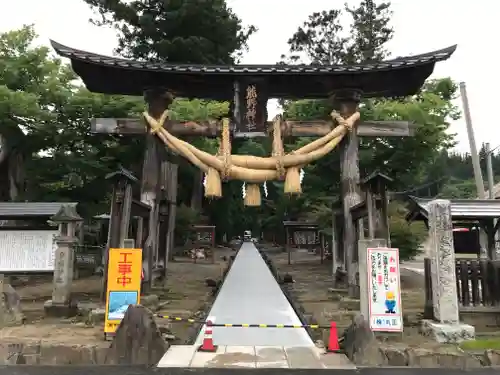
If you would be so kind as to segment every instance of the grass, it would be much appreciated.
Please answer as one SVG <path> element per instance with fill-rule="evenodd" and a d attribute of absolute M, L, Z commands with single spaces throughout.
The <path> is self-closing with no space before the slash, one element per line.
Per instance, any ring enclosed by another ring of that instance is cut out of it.
<path fill-rule="evenodd" d="M 460 344 L 460 348 L 464 350 L 477 350 L 496 349 L 500 349 L 500 337 L 491 337 L 489 338 L 479 338 L 475 340 L 466 341 Z"/>

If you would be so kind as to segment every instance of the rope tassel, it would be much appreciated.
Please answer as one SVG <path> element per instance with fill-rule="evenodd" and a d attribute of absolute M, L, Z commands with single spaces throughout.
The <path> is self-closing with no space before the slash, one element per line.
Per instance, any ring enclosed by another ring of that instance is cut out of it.
<path fill-rule="evenodd" d="M 259 157 L 248 155 L 231 155 L 230 124 L 227 118 L 222 121 L 222 132 L 217 154 L 213 155 L 197 148 L 189 143 L 174 136 L 163 126 L 170 114 L 167 109 L 157 120 L 146 112 L 143 115 L 150 128 L 150 132 L 157 135 L 172 152 L 181 155 L 206 174 L 205 189 L 205 197 L 218 198 L 222 196 L 222 181 L 231 180 L 241 180 L 246 182 L 245 206 L 257 206 L 261 204 L 260 184 L 272 180 L 285 180 L 284 192 L 288 194 L 301 194 L 301 176 L 300 171 L 304 166 L 317 160 L 332 151 L 340 142 L 347 132 L 351 131 L 360 117 L 359 112 L 355 113 L 347 119 L 343 119 L 338 113 L 332 112 L 331 117 L 338 125 L 326 135 L 286 155 L 283 148 L 282 132 L 283 122 L 281 116 L 277 116 L 273 122 L 273 148 L 271 157 Z"/>
<path fill-rule="evenodd" d="M 246 188 L 244 200 L 244 205 L 246 206 L 253 207 L 260 206 L 261 204 L 261 198 L 260 185 L 258 184 L 246 184 L 245 186 Z"/>

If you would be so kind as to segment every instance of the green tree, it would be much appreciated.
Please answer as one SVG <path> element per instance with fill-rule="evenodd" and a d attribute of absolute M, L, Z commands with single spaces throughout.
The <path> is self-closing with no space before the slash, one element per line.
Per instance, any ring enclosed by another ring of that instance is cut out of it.
<path fill-rule="evenodd" d="M 117 167 L 120 162 L 134 161 L 138 157 L 132 153 L 134 140 L 126 140 L 111 136 L 96 137 L 90 133 L 90 118 L 95 117 L 122 117 L 137 113 L 142 110 L 143 104 L 136 98 L 130 98 L 96 95 L 75 84 L 75 75 L 60 60 L 52 58 L 47 48 L 32 46 L 36 36 L 32 26 L 27 26 L 22 29 L 0 34 L 0 130 L 1 137 L 0 184 L 0 200 L 79 201 L 84 214 L 93 214 L 107 197 L 102 188 L 105 174 Z"/>
<path fill-rule="evenodd" d="M 227 5 L 225 0 L 151 0 L 147 1 L 141 0 L 126 1 L 122 0 L 105 1 L 97 0 L 85 0 L 100 16 L 92 21 L 98 25 L 109 25 L 116 28 L 119 38 L 117 52 L 125 57 L 148 60 L 163 61 L 175 63 L 220 64 L 233 63 L 246 48 L 248 39 L 256 30 L 255 26 L 244 27 L 241 21 Z"/>
<path fill-rule="evenodd" d="M 45 123 L 54 121 L 54 117 L 48 109 L 54 104 L 59 104 L 62 96 L 58 86 L 66 83 L 72 75 L 56 62 L 48 60 L 48 50 L 44 48 L 31 49 L 30 45 L 34 37 L 34 31 L 30 26 L 23 29 L 0 34 L 0 150 L 0 200 L 5 201 L 23 199 L 26 192 L 25 179 L 25 161 L 34 153 L 43 148 L 45 144 L 41 129 Z"/>
<path fill-rule="evenodd" d="M 424 242 L 428 235 L 428 230 L 423 222 L 415 222 L 410 225 L 405 218 L 407 211 L 405 207 L 400 203 L 396 202 L 392 202 L 389 206 L 390 221 L 389 225 L 391 234 L 391 246 L 399 249 L 400 260 L 408 260 L 413 258 L 420 253 L 420 245 Z"/>
<path fill-rule="evenodd" d="M 304 58 L 315 64 L 350 64 L 373 60 L 382 60 L 388 56 L 385 46 L 387 42 L 391 40 L 393 35 L 393 30 L 390 26 L 390 18 L 392 14 L 389 2 L 383 2 L 376 6 L 372 0 L 363 0 L 356 8 L 350 8 L 346 3 L 343 9 L 333 9 L 328 11 L 316 12 L 310 15 L 307 20 L 293 35 L 288 41 L 290 52 L 289 60 L 296 61 Z M 340 19 L 343 14 L 343 10 L 351 16 L 352 22 L 348 33 L 342 25 Z"/>
<path fill-rule="evenodd" d="M 478 196 L 476 187 L 474 179 L 464 180 L 460 180 L 455 178 L 451 178 L 444 186 L 439 195 L 440 198 L 449 199 L 474 199 Z"/>
<path fill-rule="evenodd" d="M 360 140 L 360 167 L 361 177 L 377 170 L 395 179 L 393 190 L 405 190 L 410 186 L 424 182 L 427 178 L 427 171 L 453 144 L 453 136 L 446 133 L 450 120 L 459 118 L 459 112 L 452 102 L 456 94 L 456 85 L 449 79 L 428 81 L 417 96 L 394 100 L 388 99 L 364 100 L 360 110 L 363 119 L 372 120 L 410 120 L 418 125 L 415 136 L 402 138 L 366 138 Z M 390 24 L 391 11 L 389 2 L 383 2 L 377 5 L 370 0 L 361 2 L 356 8 L 335 9 L 312 14 L 289 40 L 290 54 L 287 60 L 296 61 L 309 61 L 315 64 L 348 64 L 385 59 L 389 56 L 386 46 L 394 34 Z M 324 217 L 325 207 L 331 207 L 331 202 L 335 202 L 339 193 L 339 153 L 335 152 L 306 168 L 306 174 L 304 192 L 313 202 L 310 214 L 319 218 Z M 283 103 L 286 118 L 294 119 L 327 119 L 332 108 L 327 100 L 302 100 Z M 414 238 L 408 237 L 412 230 L 404 222 L 404 218 L 393 210 L 391 216 L 391 237 L 403 247 L 402 251 L 410 256 L 416 252 L 421 238 L 416 233 Z M 353 19 L 350 26 L 347 30 L 340 22 L 340 18 L 345 12 Z M 443 176 L 445 164 L 441 163 L 439 170 L 434 167 L 434 174 Z"/>
<path fill-rule="evenodd" d="M 169 0 L 131 1 L 119 0 L 104 2 L 97 0 L 83 0 L 100 15 L 92 21 L 99 25 L 108 25 L 116 28 L 119 39 L 116 51 L 124 57 L 146 60 L 174 63 L 217 64 L 231 64 L 237 62 L 247 47 L 248 39 L 257 29 L 253 26 L 244 27 L 240 19 L 227 5 L 225 0 Z M 203 174 L 184 160 L 179 162 L 183 164 L 179 171 L 179 196 L 180 202 L 200 213 L 205 211 L 211 222 L 217 226 L 219 240 L 222 233 L 238 232 L 241 228 L 234 228 L 242 223 L 242 205 L 236 201 L 241 201 L 241 186 L 234 181 L 224 185 L 224 197 L 220 200 L 212 202 L 204 202 L 202 198 L 202 186 Z M 183 120 L 200 120 L 210 118 L 219 118 L 228 113 L 228 103 L 180 100 L 175 102 L 171 109 L 175 118 Z M 215 153 L 218 144 L 210 140 L 198 139 L 193 141 L 198 147 Z"/>

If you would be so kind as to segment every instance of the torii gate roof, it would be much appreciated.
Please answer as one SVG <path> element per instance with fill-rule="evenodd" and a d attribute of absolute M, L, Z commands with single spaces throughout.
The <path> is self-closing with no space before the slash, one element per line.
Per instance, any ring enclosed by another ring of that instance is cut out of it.
<path fill-rule="evenodd" d="M 156 87 L 166 87 L 177 96 L 188 98 L 197 98 L 223 100 L 232 100 L 234 96 L 233 86 L 236 80 L 264 82 L 268 97 L 293 99 L 306 98 L 324 98 L 337 89 L 355 89 L 361 91 L 365 97 L 401 97 L 415 94 L 432 73 L 436 62 L 448 59 L 455 51 L 456 45 L 433 52 L 379 62 L 374 62 L 352 65 L 206 65 L 157 63 L 138 61 L 100 55 L 71 48 L 51 40 L 53 48 L 61 56 L 70 59 L 73 69 L 81 78 L 90 91 L 105 94 L 142 95 L 145 89 Z"/>

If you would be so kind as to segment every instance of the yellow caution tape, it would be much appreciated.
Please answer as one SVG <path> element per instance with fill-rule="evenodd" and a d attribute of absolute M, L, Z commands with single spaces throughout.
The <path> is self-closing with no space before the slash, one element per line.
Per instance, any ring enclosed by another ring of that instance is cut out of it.
<path fill-rule="evenodd" d="M 331 327 L 327 326 L 323 326 L 315 324 L 307 325 L 296 325 L 274 324 L 248 324 L 244 323 L 240 324 L 226 323 L 214 323 L 210 325 L 213 327 L 240 328 L 299 328 L 322 329 L 327 329 Z M 206 321 L 177 317 L 166 315 L 157 314 L 156 316 L 160 318 L 166 319 L 178 322 L 186 322 L 191 323 L 206 324 Z"/>

